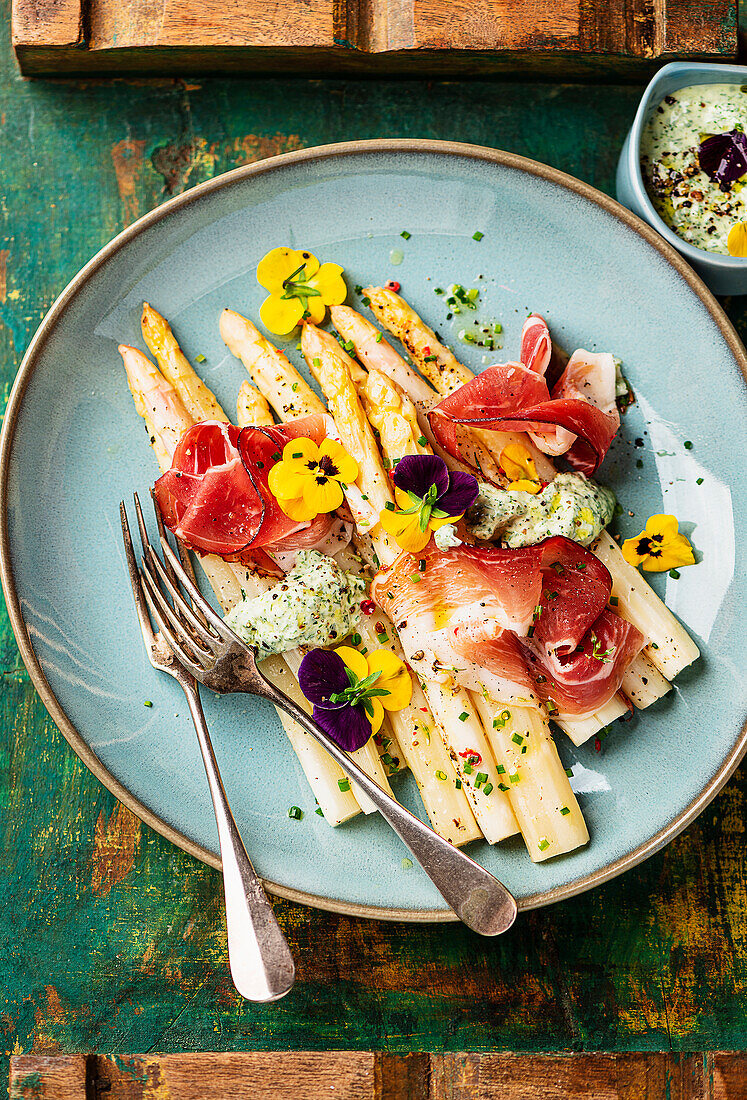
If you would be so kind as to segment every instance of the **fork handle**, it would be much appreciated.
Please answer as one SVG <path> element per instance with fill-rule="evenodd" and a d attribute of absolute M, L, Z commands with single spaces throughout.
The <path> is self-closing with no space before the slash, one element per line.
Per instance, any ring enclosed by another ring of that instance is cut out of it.
<path fill-rule="evenodd" d="M 252 677 L 252 692 L 257 693 L 260 686 L 264 695 L 281 707 L 324 747 L 346 773 L 369 797 L 385 819 L 415 857 L 447 903 L 463 923 L 477 933 L 493 937 L 509 929 L 517 916 L 516 901 L 506 887 L 485 869 L 422 822 L 380 787 L 322 730 L 310 716 L 256 670 L 257 677 Z"/>
<path fill-rule="evenodd" d="M 294 983 L 295 967 L 289 946 L 278 923 L 261 881 L 247 853 L 228 802 L 205 719 L 198 690 L 194 682 L 182 682 L 196 730 L 214 807 L 219 836 L 224 886 L 229 960 L 232 977 L 237 990 L 247 999 L 256 1002 L 274 1001 L 286 995 Z"/>

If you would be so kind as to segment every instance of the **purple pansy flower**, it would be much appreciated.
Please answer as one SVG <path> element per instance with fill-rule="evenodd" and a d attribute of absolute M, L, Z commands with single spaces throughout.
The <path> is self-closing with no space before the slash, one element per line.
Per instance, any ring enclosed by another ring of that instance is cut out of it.
<path fill-rule="evenodd" d="M 315 649 L 305 655 L 299 668 L 298 679 L 303 694 L 313 705 L 313 717 L 326 733 L 345 751 L 352 752 L 366 744 L 372 734 L 372 725 L 367 713 L 366 700 L 373 696 L 387 693 L 373 687 L 378 674 L 359 681 L 335 651 Z"/>
<path fill-rule="evenodd" d="M 744 132 L 735 129 L 730 131 L 708 137 L 699 145 L 699 163 L 702 170 L 725 190 L 747 173 L 747 136 Z"/>
<path fill-rule="evenodd" d="M 430 505 L 433 514 L 438 518 L 461 516 L 476 500 L 479 489 L 477 480 L 472 474 L 458 471 L 450 472 L 443 459 L 435 455 L 407 455 L 400 460 L 393 472 L 392 479 L 397 487 L 410 496 Z"/>

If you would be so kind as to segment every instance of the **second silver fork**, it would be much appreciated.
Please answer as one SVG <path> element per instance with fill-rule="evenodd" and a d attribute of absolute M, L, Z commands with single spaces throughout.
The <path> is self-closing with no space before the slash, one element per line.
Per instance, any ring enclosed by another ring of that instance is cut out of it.
<path fill-rule="evenodd" d="M 289 946 L 278 924 L 269 899 L 247 853 L 228 802 L 202 708 L 196 679 L 179 662 L 160 631 L 156 635 L 151 626 L 146 599 L 153 610 L 152 597 L 148 590 L 149 581 L 140 574 L 135 557 L 125 506 L 122 501 L 120 508 L 124 546 L 137 614 L 150 663 L 156 668 L 172 676 L 184 690 L 199 742 L 214 808 L 219 837 L 224 884 L 229 963 L 234 984 L 241 995 L 254 1002 L 274 1001 L 286 995 L 292 987 L 295 976 L 295 967 Z M 150 547 L 140 504 L 136 494 L 135 506 L 144 554 Z M 164 532 L 160 516 L 157 510 L 160 531 Z"/>
<path fill-rule="evenodd" d="M 453 911 L 470 929 L 491 937 L 509 929 L 517 916 L 516 902 L 509 890 L 488 871 L 427 826 L 383 790 L 317 725 L 313 718 L 263 676 L 257 665 L 255 651 L 241 640 L 204 599 L 191 578 L 185 572 L 164 535 L 160 535 L 163 560 L 145 540 L 142 573 L 152 613 L 172 652 L 196 679 L 218 693 L 241 692 L 262 696 L 287 712 L 306 731 L 319 741 L 341 768 L 361 788 L 413 854 Z M 181 589 L 188 593 L 192 605 L 186 600 Z"/>

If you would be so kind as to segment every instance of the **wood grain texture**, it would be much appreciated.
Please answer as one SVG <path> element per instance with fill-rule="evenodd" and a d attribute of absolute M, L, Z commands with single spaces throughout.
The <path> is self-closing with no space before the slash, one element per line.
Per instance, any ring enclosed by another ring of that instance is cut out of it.
<path fill-rule="evenodd" d="M 217 1053 L 49 1058 L 28 1056 L 11 1059 L 9 1100 L 191 1100 L 241 1100 L 248 1096 L 261 1100 L 453 1100 L 747 1100 L 747 1053 L 641 1054 L 593 1054 L 558 1057 L 520 1054 L 481 1055 L 476 1053 L 395 1055 L 370 1052 L 296 1052 Z"/>
<path fill-rule="evenodd" d="M 706 1051 L 747 1048 L 747 772 L 743 766 L 704 814 L 662 852 L 616 881 L 568 902 L 524 916 L 506 937 L 487 943 L 457 925 L 433 927 L 365 922 L 280 902 L 276 907 L 298 963 L 298 981 L 290 996 L 276 1005 L 249 1006 L 236 995 L 228 973 L 220 877 L 127 816 L 73 754 L 44 711 L 21 665 L 6 615 L 0 610 L 0 1079 L 5 1080 L 10 1053 L 48 1055 L 63 1052 L 318 1050 L 431 1051 Z M 1 135 L 0 204 L 0 382 L 6 395 L 22 354 L 46 310 L 74 273 L 122 227 L 172 195 L 233 167 L 289 149 L 361 137 L 428 136 L 501 147 L 549 163 L 611 193 L 618 154 L 643 86 L 518 80 L 203 79 L 29 81 L 17 74 L 6 34 L 0 42 Z M 742 336 L 747 336 L 747 297 L 726 304 Z M 407 263 L 380 274 L 409 285 Z M 601 752 L 615 753 L 615 736 L 609 736 Z"/>
<path fill-rule="evenodd" d="M 41 72 L 47 67 L 78 68 L 157 71 L 178 63 L 196 68 L 278 68 L 361 71 L 486 71 L 500 68 L 537 67 L 560 52 L 555 64 L 575 68 L 592 65 L 603 70 L 628 64 L 639 67 L 664 56 L 735 57 L 737 48 L 737 0 L 475 0 L 467 5 L 446 0 L 259 0 L 88 0 L 85 10 L 85 36 L 71 39 L 69 6 L 80 0 L 15 0 L 13 40 L 25 72 Z"/>

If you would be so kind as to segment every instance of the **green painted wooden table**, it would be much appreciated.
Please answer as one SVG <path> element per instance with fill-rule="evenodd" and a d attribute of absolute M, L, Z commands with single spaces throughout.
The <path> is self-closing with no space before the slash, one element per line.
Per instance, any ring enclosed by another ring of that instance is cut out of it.
<path fill-rule="evenodd" d="M 457 926 L 426 927 L 362 922 L 280 902 L 278 912 L 298 958 L 299 981 L 288 1000 L 261 1008 L 240 1001 L 228 977 L 220 877 L 143 826 L 85 770 L 49 719 L 21 665 L 7 620 L 3 617 L 0 768 L 3 813 L 0 882 L 0 1049 L 5 1052 L 359 1048 L 394 1050 L 704 1050 L 747 1047 L 747 867 L 744 842 L 747 778 L 743 769 L 692 827 L 665 851 L 622 878 L 577 899 L 524 917 L 499 942 L 486 942 Z M 27 342 L 57 293 L 85 261 L 119 229 L 172 194 L 236 165 L 301 146 L 372 136 L 428 136 L 497 146 L 543 160 L 611 192 L 617 152 L 635 109 L 641 87 L 478 82 L 468 83 L 284 79 L 31 82 L 20 79 L 6 42 L 0 96 L 0 362 L 6 395 Z M 726 305 L 747 336 L 747 298 Z"/>

